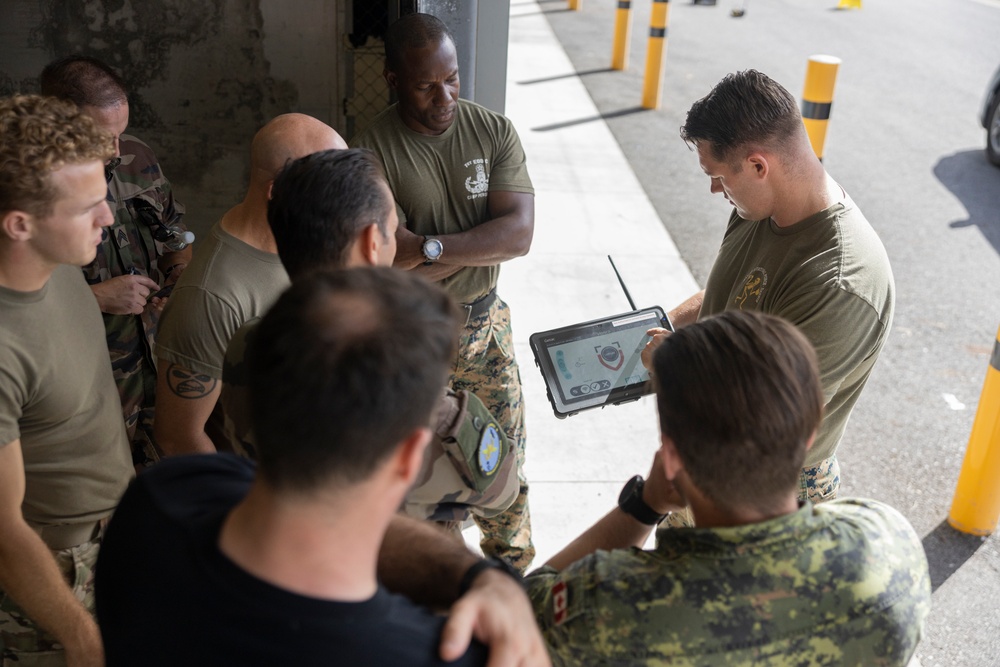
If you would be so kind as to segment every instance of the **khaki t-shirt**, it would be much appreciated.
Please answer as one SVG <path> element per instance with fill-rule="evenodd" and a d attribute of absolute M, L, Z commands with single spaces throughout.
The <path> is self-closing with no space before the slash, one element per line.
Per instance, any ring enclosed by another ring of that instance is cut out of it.
<path fill-rule="evenodd" d="M 783 317 L 796 325 L 816 348 L 825 400 L 824 417 L 813 446 L 807 454 L 805 465 L 811 467 L 834 454 L 849 418 L 885 342 L 892 320 L 894 301 L 894 280 L 883 243 L 850 198 L 789 227 L 781 229 L 770 220 L 746 221 L 733 213 L 717 258 L 708 279 L 701 318 L 731 308 L 754 310 Z"/>
<path fill-rule="evenodd" d="M 459 100 L 456 118 L 449 129 L 437 137 L 420 134 L 403 125 L 395 104 L 382 112 L 353 142 L 355 146 L 369 148 L 380 156 L 396 201 L 402 213 L 400 223 L 418 235 L 448 234 L 466 231 L 490 219 L 487 203 L 490 190 L 529 193 L 534 193 L 527 169 L 524 152 L 512 123 L 504 116 L 469 101 Z M 440 283 L 459 303 L 469 303 L 486 294 L 497 285 L 499 265 L 482 267 L 466 267 Z M 449 251 L 445 241 L 444 257 Z"/>
<path fill-rule="evenodd" d="M 134 473 L 119 400 L 107 352 L 104 327 L 99 308 L 78 267 L 59 266 L 41 291 L 21 292 L 0 288 L 0 447 L 21 439 L 26 483 L 22 514 L 32 527 L 91 523 L 110 515 Z"/>
<path fill-rule="evenodd" d="M 290 282 L 277 254 L 261 251 L 229 234 L 216 223 L 205 241 L 200 242 L 193 259 L 180 278 L 168 301 L 161 318 L 155 353 L 157 357 L 220 380 L 225 352 L 232 335 L 247 321 L 266 312 Z"/>

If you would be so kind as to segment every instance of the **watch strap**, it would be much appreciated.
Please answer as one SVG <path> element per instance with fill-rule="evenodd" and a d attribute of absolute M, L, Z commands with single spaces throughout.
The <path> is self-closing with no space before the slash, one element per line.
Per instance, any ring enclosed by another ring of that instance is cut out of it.
<path fill-rule="evenodd" d="M 622 511 L 631 516 L 641 523 L 652 526 L 660 523 L 667 515 L 657 513 L 642 499 L 642 492 L 645 482 L 641 476 L 637 475 L 626 483 L 626 490 L 631 485 L 631 492 L 622 494 L 619 500 L 619 507 Z"/>
<path fill-rule="evenodd" d="M 521 586 L 523 586 L 523 579 L 519 571 L 512 565 L 508 562 L 502 559 L 489 557 L 478 561 L 467 569 L 461 580 L 459 586 L 459 590 L 460 596 L 464 596 L 470 589 L 475 579 L 484 571 L 490 569 L 494 569 L 503 572 L 509 576 Z"/>

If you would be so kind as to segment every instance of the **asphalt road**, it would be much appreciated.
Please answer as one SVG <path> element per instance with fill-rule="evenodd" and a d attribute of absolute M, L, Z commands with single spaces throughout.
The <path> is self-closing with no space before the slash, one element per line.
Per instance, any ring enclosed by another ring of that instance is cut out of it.
<path fill-rule="evenodd" d="M 610 71 L 615 2 L 583 0 L 581 11 L 568 11 L 563 0 L 540 0 L 540 5 L 698 282 L 704 284 L 730 209 L 721 196 L 712 196 L 696 157 L 677 136 L 688 107 L 728 72 L 755 67 L 781 82 L 800 98 L 808 56 L 822 53 L 842 58 L 824 155 L 826 168 L 854 198 L 883 239 L 893 266 L 898 293 L 894 327 L 881 359 L 853 416 L 839 452 L 843 471 L 842 494 L 877 498 L 893 504 L 907 516 L 923 539 L 932 571 L 933 609 L 918 656 L 923 665 L 1000 665 L 1000 537 L 980 538 L 959 534 L 945 524 L 1000 321 L 1000 171 L 984 158 L 985 133 L 978 120 L 987 80 L 1000 63 L 1000 0 L 865 0 L 862 10 L 836 11 L 837 0 L 752 0 L 741 19 L 730 15 L 744 0 L 719 0 L 716 6 L 671 2 L 661 110 L 640 109 L 650 8 L 650 0 L 635 0 L 629 68 L 623 72 Z"/>

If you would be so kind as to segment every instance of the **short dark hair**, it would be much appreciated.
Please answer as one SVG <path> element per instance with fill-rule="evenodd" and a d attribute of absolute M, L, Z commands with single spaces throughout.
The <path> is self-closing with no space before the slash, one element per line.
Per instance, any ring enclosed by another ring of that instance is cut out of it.
<path fill-rule="evenodd" d="M 415 275 L 385 266 L 313 272 L 294 283 L 263 318 L 248 348 L 249 389 L 261 474 L 275 489 L 297 493 L 311 491 L 333 479 L 348 484 L 365 480 L 412 430 L 430 423 L 432 410 L 441 394 L 454 360 L 458 330 L 454 303 L 440 288 Z"/>
<path fill-rule="evenodd" d="M 788 492 L 796 490 L 808 442 L 820 423 L 824 403 L 816 355 L 810 343 L 792 324 L 776 316 L 736 310 L 730 310 L 677 330 L 655 351 L 653 363 L 661 432 L 672 439 L 691 482 L 721 509 L 749 506 L 768 509 Z"/>
<path fill-rule="evenodd" d="M 398 71 L 402 65 L 405 57 L 405 51 L 415 48 L 423 48 L 429 45 L 438 45 L 446 38 L 455 43 L 453 36 L 445 24 L 435 16 L 423 13 L 414 13 L 403 16 L 391 24 L 386 32 L 385 45 L 386 68 L 391 71 Z"/>
<path fill-rule="evenodd" d="M 127 101 L 127 91 L 125 82 L 111 67 L 94 57 L 83 55 L 70 55 L 50 63 L 43 70 L 40 77 L 41 94 L 71 101 L 80 106 L 93 106 L 99 108 L 105 108 Z"/>
<path fill-rule="evenodd" d="M 333 149 L 311 154 L 290 162 L 274 180 L 267 215 L 281 261 L 293 279 L 311 270 L 322 268 L 342 268 L 346 261 L 347 250 L 364 227 L 376 222 L 383 236 L 387 237 L 386 221 L 394 204 L 391 195 L 386 195 L 388 185 L 379 159 L 368 149 L 357 148 L 341 150 Z"/>
<path fill-rule="evenodd" d="M 680 131 L 682 139 L 690 143 L 708 143 L 714 158 L 721 162 L 729 161 L 738 148 L 771 144 L 783 144 L 796 133 L 804 131 L 801 116 L 795 99 L 783 86 L 759 71 L 751 69 L 726 75 L 710 93 L 693 104 Z"/>
<path fill-rule="evenodd" d="M 0 99 L 0 213 L 19 209 L 36 216 L 47 216 L 62 194 L 50 176 L 53 172 L 67 165 L 95 161 L 106 162 L 114 153 L 113 137 L 100 129 L 92 119 L 69 101 L 38 95 L 16 95 Z"/>

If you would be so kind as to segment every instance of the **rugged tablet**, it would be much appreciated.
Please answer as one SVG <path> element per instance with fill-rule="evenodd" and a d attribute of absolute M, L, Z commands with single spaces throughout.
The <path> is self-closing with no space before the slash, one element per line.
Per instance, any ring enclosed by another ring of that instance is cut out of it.
<path fill-rule="evenodd" d="M 536 363 L 541 370 L 555 415 L 562 419 L 587 409 L 632 401 L 651 392 L 648 382 L 649 374 L 642 364 L 640 355 L 650 337 L 645 334 L 647 330 L 655 327 L 672 328 L 663 310 L 658 306 L 533 334 L 529 340 Z"/>

